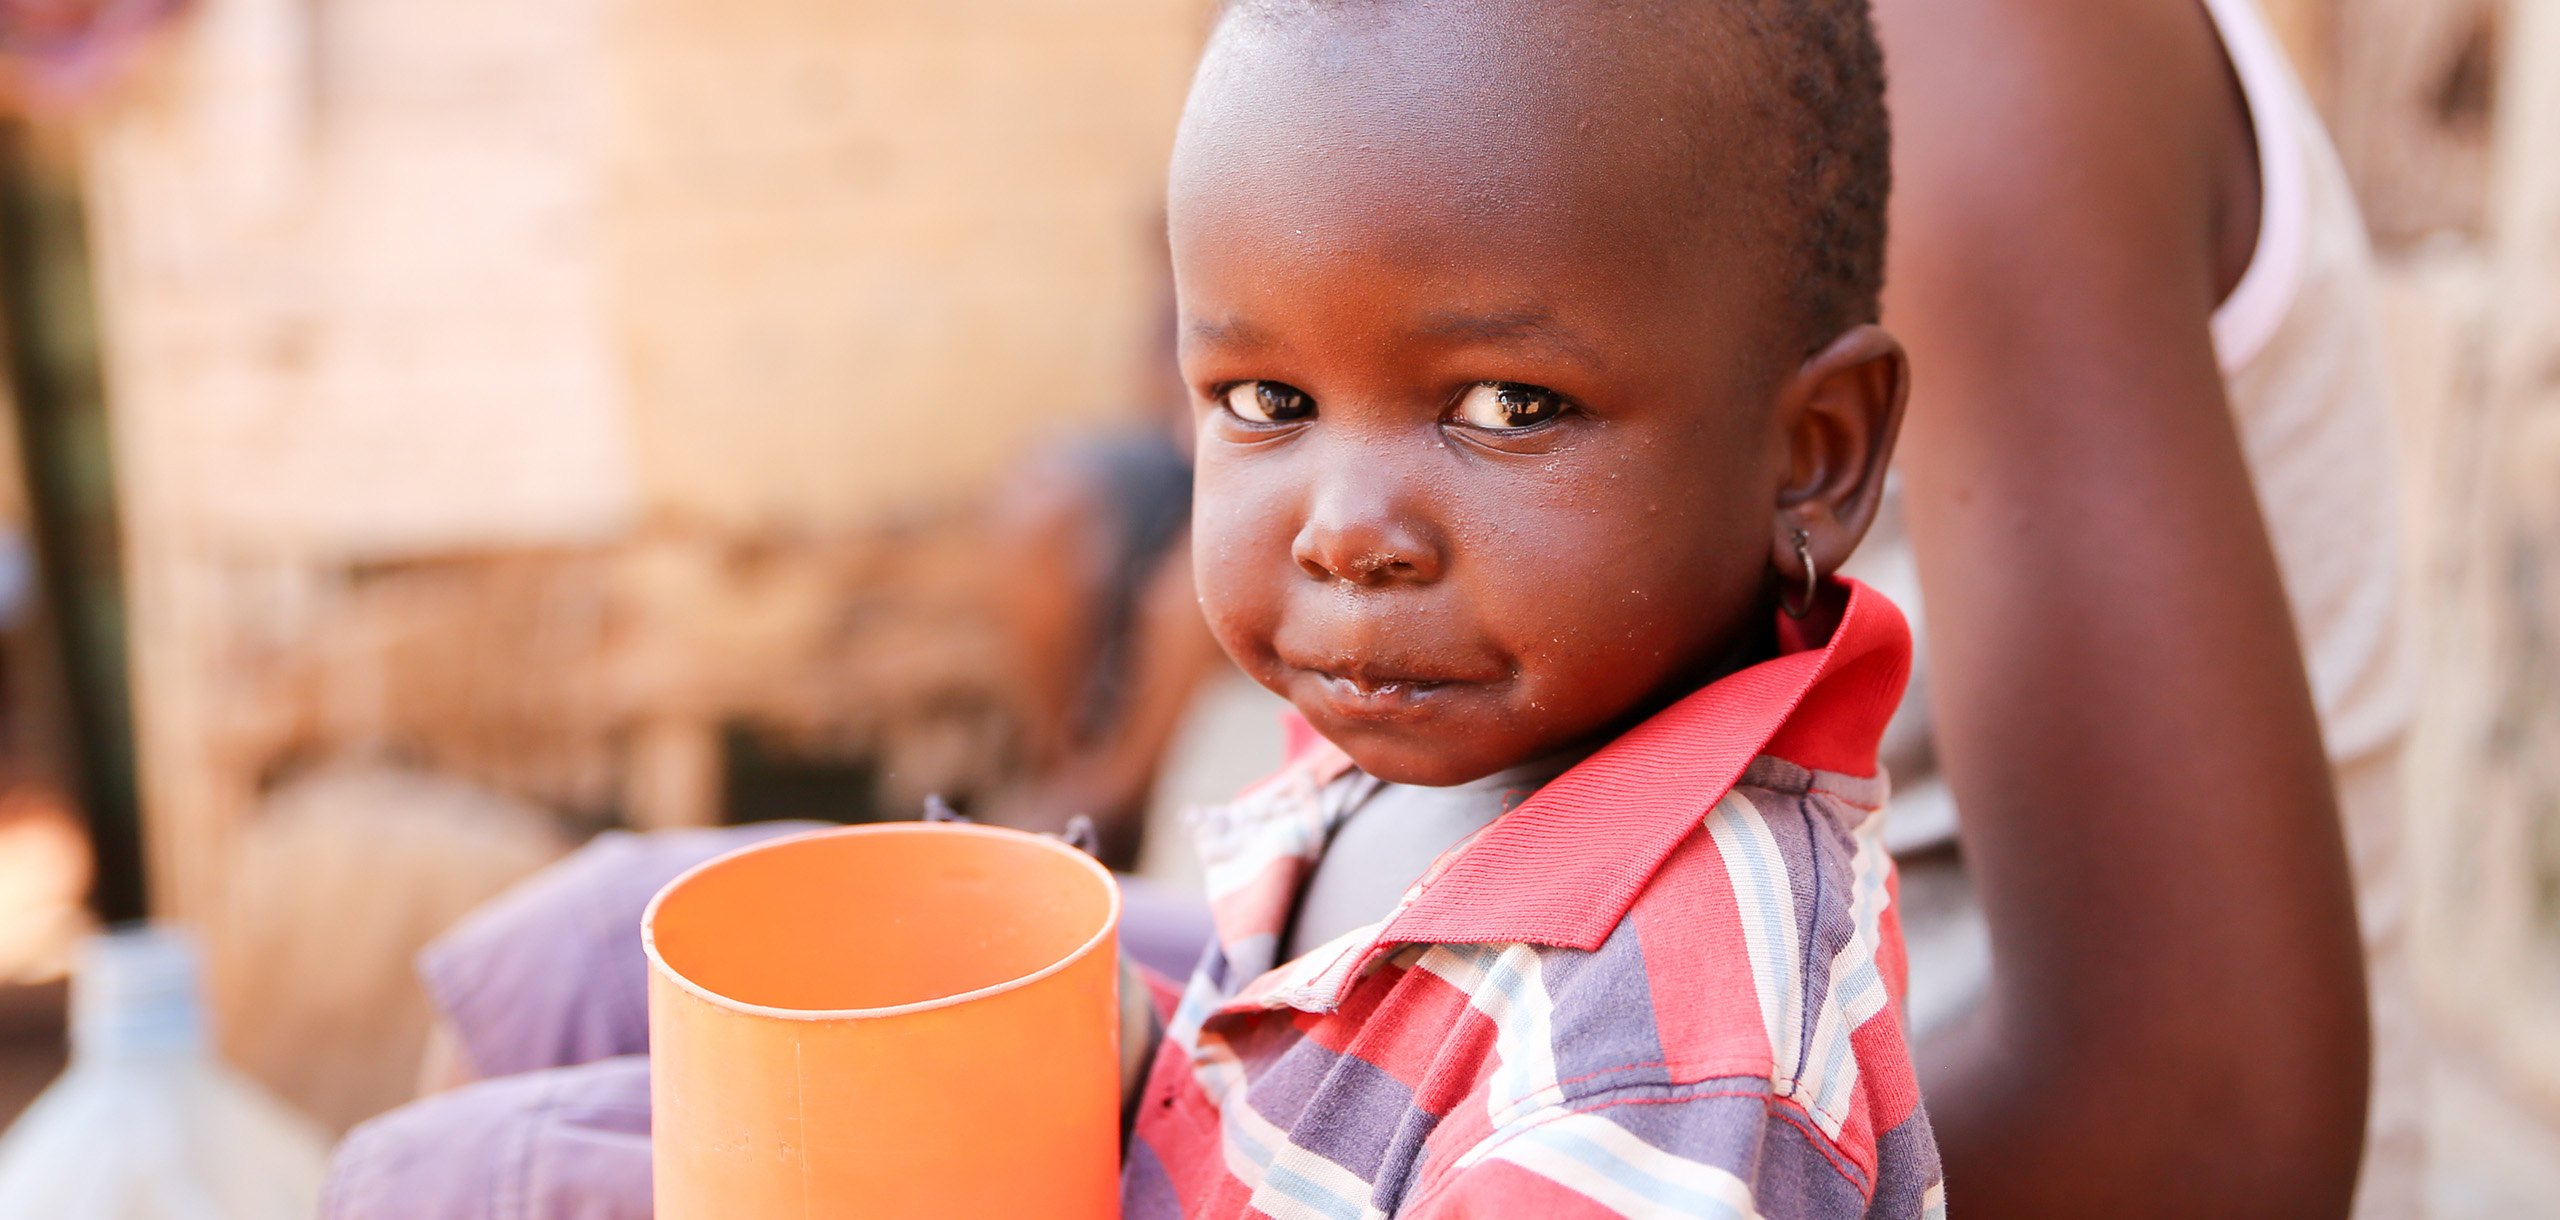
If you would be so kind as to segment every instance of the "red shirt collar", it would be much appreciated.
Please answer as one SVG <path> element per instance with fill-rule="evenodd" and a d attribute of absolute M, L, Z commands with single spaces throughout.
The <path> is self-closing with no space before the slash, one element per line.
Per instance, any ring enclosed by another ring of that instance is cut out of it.
<path fill-rule="evenodd" d="M 1721 678 L 1640 724 L 1555 780 L 1472 840 L 1384 930 L 1379 943 L 1532 943 L 1594 950 L 1606 940 L 1659 867 L 1759 755 L 1772 755 L 1811 769 L 1864 777 L 1876 774 L 1878 745 L 1906 685 L 1913 645 L 1899 608 L 1869 587 L 1844 578 L 1850 597 L 1829 639 Z"/>

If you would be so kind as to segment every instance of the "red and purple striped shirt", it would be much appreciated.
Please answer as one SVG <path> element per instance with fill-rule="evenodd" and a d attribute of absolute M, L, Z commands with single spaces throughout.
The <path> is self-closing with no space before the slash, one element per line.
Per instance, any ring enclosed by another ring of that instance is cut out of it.
<path fill-rule="evenodd" d="M 1855 583 L 1831 638 L 1716 681 L 1635 728 L 1442 857 L 1385 919 L 1283 963 L 1274 961 L 1293 904 L 1339 817 L 1319 795 L 1351 762 L 1323 741 L 1307 741 L 1280 775 L 1196 820 L 1220 934 L 1180 998 L 1140 1103 L 1123 1186 L 1127 1218 L 1514 1216 L 1943 1217 L 1940 1168 L 1900 1026 L 1904 970 L 1892 864 L 1882 845 L 1877 743 L 1905 684 L 1911 640 L 1897 609 Z"/>

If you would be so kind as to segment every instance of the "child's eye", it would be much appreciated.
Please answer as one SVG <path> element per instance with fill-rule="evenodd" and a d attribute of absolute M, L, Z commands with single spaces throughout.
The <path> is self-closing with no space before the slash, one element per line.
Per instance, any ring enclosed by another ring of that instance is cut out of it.
<path fill-rule="evenodd" d="M 1470 387 L 1458 403 L 1455 414 L 1460 421 L 1478 428 L 1497 431 L 1526 429 L 1548 421 L 1559 415 L 1567 404 L 1561 395 L 1545 388 L 1518 383 L 1488 382 Z"/>
<path fill-rule="evenodd" d="M 1223 391 L 1222 403 L 1233 414 L 1246 421 L 1256 423 L 1274 423 L 1291 422 L 1312 416 L 1316 409 L 1312 397 L 1292 386 L 1271 381 L 1249 381 L 1236 384 Z"/>

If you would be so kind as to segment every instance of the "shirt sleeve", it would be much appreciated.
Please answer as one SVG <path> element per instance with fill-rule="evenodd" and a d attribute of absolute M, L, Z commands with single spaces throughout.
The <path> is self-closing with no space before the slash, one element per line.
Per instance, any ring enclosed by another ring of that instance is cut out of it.
<path fill-rule="evenodd" d="M 1944 1220 L 1944 1194 L 1925 1117 L 1915 1111 L 1916 1131 L 1889 1133 L 1879 1144 L 1875 1173 L 1864 1172 L 1790 1107 L 1755 1089 L 1642 1089 L 1546 1112 L 1487 1138 L 1464 1154 L 1406 1215 L 1414 1220 L 1666 1218 Z"/>

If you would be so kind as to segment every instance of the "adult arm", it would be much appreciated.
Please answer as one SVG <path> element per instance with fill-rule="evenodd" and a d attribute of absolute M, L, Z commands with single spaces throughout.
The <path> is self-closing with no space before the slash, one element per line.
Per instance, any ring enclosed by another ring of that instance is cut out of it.
<path fill-rule="evenodd" d="M 2212 349 L 2209 320 L 2256 238 L 2255 148 L 2217 37 L 2196 0 L 1877 0 L 1895 105 L 1897 179 L 1885 320 L 1911 350 L 1916 384 L 1900 456 L 1925 595 L 1941 764 L 1964 814 L 1963 847 L 1990 923 L 1995 983 L 1975 1018 L 1919 1050 L 1924 1085 L 1956 1209 L 1965 1217 L 2344 1216 L 2355 1179 L 2368 1069 L 2363 982 L 2347 859 L 2297 641 Z"/>

